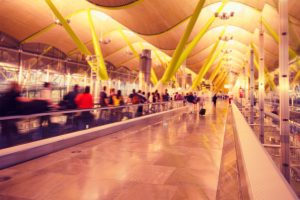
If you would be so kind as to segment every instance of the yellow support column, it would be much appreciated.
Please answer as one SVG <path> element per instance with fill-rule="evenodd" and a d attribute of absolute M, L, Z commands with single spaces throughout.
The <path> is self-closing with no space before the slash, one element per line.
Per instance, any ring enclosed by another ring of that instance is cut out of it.
<path fill-rule="evenodd" d="M 211 82 L 215 85 L 216 82 L 219 81 L 219 80 L 225 71 L 225 68 L 221 68 L 219 72 L 216 76 L 215 79 Z"/>
<path fill-rule="evenodd" d="M 210 76 L 209 79 L 210 82 L 214 82 L 213 81 L 221 69 L 222 67 L 223 62 L 223 58 L 221 58 L 221 59 L 217 65 L 217 66 Z"/>
<path fill-rule="evenodd" d="M 109 80 L 107 72 L 106 67 L 101 49 L 99 42 L 98 36 L 97 36 L 95 28 L 92 17 L 90 8 L 87 12 L 88 18 L 88 20 L 90 27 L 92 35 L 92 39 L 95 53 L 97 58 L 96 60 L 97 66 L 97 75 L 103 80 Z"/>
<path fill-rule="evenodd" d="M 295 85 L 300 78 L 300 71 L 298 71 L 292 82 L 292 85 Z"/>
<path fill-rule="evenodd" d="M 51 0 L 45 0 L 45 1 L 48 5 L 54 14 L 60 22 L 72 39 L 78 47 L 79 50 L 86 55 L 90 55 L 90 53 L 86 46 L 81 41 L 77 36 L 68 23 L 64 18 L 59 12 L 55 6 L 52 2 Z"/>
<path fill-rule="evenodd" d="M 165 70 L 166 68 L 166 66 L 162 59 L 160 57 L 158 53 L 157 54 L 157 50 L 153 50 L 155 55 L 158 59 L 160 61 L 162 68 L 163 66 Z M 172 80 L 176 82 L 176 84 L 178 84 L 177 81 L 176 77 L 174 76 L 173 75 Z M 158 82 L 157 80 L 156 84 Z"/>
<path fill-rule="evenodd" d="M 164 74 L 161 80 L 162 84 L 166 84 L 174 74 L 174 71 L 179 58 L 181 55 L 193 29 L 195 24 L 202 9 L 205 2 L 205 0 L 199 0 L 199 1 L 197 5 L 191 18 L 190 19 L 184 34 L 176 48 L 171 61 Z"/>
<path fill-rule="evenodd" d="M 138 53 L 133 46 L 127 37 L 122 30 L 121 28 L 119 31 L 119 32 L 123 38 L 125 42 L 126 42 L 130 49 L 133 53 L 135 57 L 139 59 L 140 58 Z M 157 77 L 153 68 L 151 68 L 151 75 L 150 79 L 153 84 L 156 85 L 158 81 Z"/>
<path fill-rule="evenodd" d="M 90 56 L 91 54 L 91 53 L 85 45 L 79 38 L 75 33 L 68 23 L 64 18 L 59 12 L 58 10 L 52 2 L 51 0 L 45 0 L 45 1 L 49 7 L 52 11 L 53 13 L 60 22 L 64 28 L 76 45 L 81 52 L 83 54 L 86 56 Z M 95 69 L 93 65 L 89 60 L 88 63 L 93 71 Z"/>
<path fill-rule="evenodd" d="M 224 77 L 226 74 L 226 70 L 224 69 L 219 75 L 216 79 L 214 83 L 215 88 L 217 87 L 215 86 L 219 86 L 218 85 Z"/>
<path fill-rule="evenodd" d="M 226 72 L 220 81 L 216 86 L 214 91 L 217 92 L 222 86 L 226 80 L 229 73 L 227 72 Z"/>
<path fill-rule="evenodd" d="M 213 47 L 213 48 L 210 53 L 207 60 L 200 70 L 197 76 L 193 82 L 191 89 L 191 90 L 196 88 L 202 80 L 208 70 L 212 64 L 221 52 L 225 45 L 225 43 L 223 43 L 222 47 L 216 52 L 217 49 L 220 43 L 220 40 L 218 40 Z M 222 37 L 224 34 L 226 30 L 226 28 L 224 28 L 220 36 Z"/>
<path fill-rule="evenodd" d="M 199 71 L 199 73 L 194 81 L 192 85 L 192 89 L 194 89 L 199 85 L 209 69 L 216 59 L 220 54 L 222 49 L 224 48 L 225 44 L 224 42 L 222 46 L 222 47 L 217 50 L 217 52 L 214 51 L 217 49 L 218 45 L 217 43 L 216 48 L 215 50 L 214 47 L 211 53 L 213 53 L 211 57 L 210 55 L 208 62 L 200 69 L 203 69 Z"/>
<path fill-rule="evenodd" d="M 178 72 L 177 71 L 184 61 L 185 61 L 192 51 L 196 46 L 200 40 L 204 35 L 210 27 L 215 20 L 216 18 L 214 14 L 207 22 L 204 26 L 195 37 L 192 41 L 192 42 L 188 44 L 186 48 L 181 55 L 175 67 L 174 73 Z M 216 12 L 218 13 L 222 11 L 228 1 L 227 0 L 223 0 L 221 5 Z"/>

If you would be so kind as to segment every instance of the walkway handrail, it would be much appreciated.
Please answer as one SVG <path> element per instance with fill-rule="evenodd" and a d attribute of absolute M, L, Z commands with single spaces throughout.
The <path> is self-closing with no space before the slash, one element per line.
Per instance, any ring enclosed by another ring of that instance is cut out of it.
<path fill-rule="evenodd" d="M 112 110 L 122 108 L 138 107 L 139 106 L 162 105 L 169 104 L 172 102 L 170 101 L 168 102 L 149 103 L 139 104 L 129 104 L 121 106 L 115 106 L 101 107 L 97 107 L 89 109 L 75 109 L 69 110 L 71 109 L 60 111 L 52 111 L 41 113 L 25 115 L 27 114 L 19 115 L 10 116 L 0 117 L 0 121 L 7 120 L 17 119 L 32 118 L 45 116 L 54 115 L 58 115 L 74 113 L 89 111 L 102 110 Z M 183 103 L 183 101 L 172 101 L 174 103 Z"/>
<path fill-rule="evenodd" d="M 14 146 L 0 150 L 0 170 L 7 167 L 11 166 L 36 158 L 70 147 L 107 135 L 115 133 L 126 129 L 131 128 L 137 125 L 146 125 L 154 124 L 178 114 L 185 112 L 185 107 L 181 107 L 172 109 L 171 110 L 163 111 L 139 117 L 132 119 L 104 125 L 82 130 L 72 132 L 68 134 L 64 134 L 53 137 Z"/>
<path fill-rule="evenodd" d="M 270 156 L 261 144 L 255 135 L 253 131 L 235 104 L 232 104 L 232 109 L 234 125 L 235 133 L 239 147 L 242 160 L 249 193 L 251 199 L 270 200 L 268 199 L 276 200 L 280 200 L 284 199 L 287 200 L 298 199 L 297 195 L 294 192 L 277 167 Z"/>
<path fill-rule="evenodd" d="M 273 120 L 280 121 L 279 115 L 277 115 L 273 113 L 269 112 L 265 112 L 265 115 L 268 117 L 272 118 Z M 300 124 L 294 121 L 290 120 L 289 119 L 289 124 L 294 127 L 299 128 L 300 128 Z"/>

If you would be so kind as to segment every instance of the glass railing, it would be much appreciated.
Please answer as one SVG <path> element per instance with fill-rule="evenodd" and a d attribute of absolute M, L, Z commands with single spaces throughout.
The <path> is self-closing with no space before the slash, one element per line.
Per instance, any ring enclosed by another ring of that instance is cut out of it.
<path fill-rule="evenodd" d="M 275 164 L 280 168 L 281 162 L 281 156 L 280 152 L 281 146 L 280 125 L 279 110 L 279 106 L 278 102 L 271 102 L 266 99 L 264 108 L 265 112 L 264 125 L 264 143 L 263 145 L 272 158 Z M 299 107 L 295 106 L 289 106 L 290 114 L 290 118 L 289 122 L 290 132 L 290 169 L 292 179 L 290 183 L 296 193 L 300 196 L 300 191 L 297 189 L 300 188 L 300 112 L 298 111 Z M 260 130 L 259 111 L 258 105 L 257 103 L 255 108 L 254 106 L 254 124 L 249 124 L 251 127 L 258 139 L 259 139 Z M 245 102 L 242 106 L 239 100 L 236 100 L 235 103 L 247 121 L 249 123 L 250 115 L 250 106 L 249 102 Z M 277 105 L 276 109 L 273 108 Z"/>
<path fill-rule="evenodd" d="M 1 128 L 0 137 L 0 148 L 5 148 L 38 140 L 53 137 L 60 135 L 104 125 L 127 120 L 147 115 L 170 110 L 184 106 L 183 101 L 172 101 L 168 102 L 153 103 L 141 104 L 133 104 L 115 107 L 98 107 L 91 109 L 87 109 L 59 111 L 55 111 L 36 114 L 0 117 L 0 124 Z"/>

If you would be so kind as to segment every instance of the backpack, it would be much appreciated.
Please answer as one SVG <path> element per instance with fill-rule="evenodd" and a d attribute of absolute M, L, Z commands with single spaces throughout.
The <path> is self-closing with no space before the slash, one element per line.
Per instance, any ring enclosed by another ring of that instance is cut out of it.
<path fill-rule="evenodd" d="M 135 94 L 134 94 L 132 98 L 132 104 L 139 104 L 140 103 L 140 99 L 139 95 Z"/>

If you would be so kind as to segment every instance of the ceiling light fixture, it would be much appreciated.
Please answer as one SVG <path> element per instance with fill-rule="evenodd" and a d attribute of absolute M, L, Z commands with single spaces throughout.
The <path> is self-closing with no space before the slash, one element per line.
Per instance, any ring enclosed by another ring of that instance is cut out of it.
<path fill-rule="evenodd" d="M 225 41 L 226 42 L 230 40 L 233 40 L 233 36 L 219 36 L 219 40 Z"/>
<path fill-rule="evenodd" d="M 62 24 L 59 19 L 55 19 L 54 22 L 54 24 L 62 26 Z M 71 21 L 70 19 L 66 19 L 66 21 L 69 25 Z"/>
<path fill-rule="evenodd" d="M 227 12 L 223 12 L 221 13 L 217 12 L 215 13 L 215 17 L 220 19 L 223 20 L 228 20 L 230 18 L 234 17 L 234 13 L 235 14 L 233 11 L 228 13 Z"/>
<path fill-rule="evenodd" d="M 108 38 L 106 39 L 101 39 L 98 41 L 102 44 L 106 45 L 110 43 L 111 41 L 112 40 Z"/>
<path fill-rule="evenodd" d="M 132 54 L 133 56 L 133 52 L 131 50 L 127 49 L 125 52 L 126 54 L 131 56 Z"/>
<path fill-rule="evenodd" d="M 224 49 L 220 51 L 223 52 L 221 53 L 228 54 L 232 52 L 232 50 L 230 49 Z"/>

